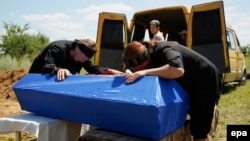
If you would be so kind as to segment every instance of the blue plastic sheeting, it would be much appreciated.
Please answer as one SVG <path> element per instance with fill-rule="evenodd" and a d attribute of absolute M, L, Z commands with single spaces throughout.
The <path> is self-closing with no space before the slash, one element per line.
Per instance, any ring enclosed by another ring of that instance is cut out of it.
<path fill-rule="evenodd" d="M 15 93 L 22 109 L 32 112 L 56 118 L 74 121 L 89 124 L 127 134 L 158 140 L 173 132 L 184 125 L 189 107 L 189 97 L 185 91 L 179 85 L 175 80 L 169 79 L 162 79 L 156 76 L 146 76 L 131 84 L 125 84 L 125 76 L 85 75 L 74 75 L 70 76 L 65 80 L 57 83 L 55 75 L 28 74 L 24 77 L 13 86 Z"/>

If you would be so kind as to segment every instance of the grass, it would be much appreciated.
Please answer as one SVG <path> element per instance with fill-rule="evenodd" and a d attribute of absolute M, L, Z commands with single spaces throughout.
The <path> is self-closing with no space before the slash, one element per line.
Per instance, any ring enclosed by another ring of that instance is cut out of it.
<path fill-rule="evenodd" d="M 213 136 L 213 141 L 226 141 L 227 124 L 228 125 L 250 125 L 250 112 L 249 114 L 250 108 L 250 81 L 248 78 L 246 85 L 244 86 L 239 86 L 237 87 L 230 85 L 225 86 L 225 89 L 228 91 L 222 95 L 218 105 L 219 113 L 219 120 L 216 131 L 214 138 Z"/>
<path fill-rule="evenodd" d="M 0 70 L 10 70 L 18 68 L 29 68 L 31 64 L 31 62 L 28 57 L 27 55 L 22 57 L 22 58 L 18 60 L 17 58 L 9 56 L 10 55 L 0 55 Z"/>
<path fill-rule="evenodd" d="M 246 86 L 240 86 L 236 87 L 232 85 L 225 85 L 225 93 L 223 94 L 222 95 L 218 105 L 217 104 L 219 111 L 219 120 L 216 131 L 214 138 L 213 136 L 213 141 L 226 141 L 227 127 L 227 125 L 250 125 L 250 82 L 249 77 L 245 85 Z M 246 57 L 245 55 L 246 63 L 246 67 L 249 75 L 250 73 L 250 55 L 249 53 Z"/>

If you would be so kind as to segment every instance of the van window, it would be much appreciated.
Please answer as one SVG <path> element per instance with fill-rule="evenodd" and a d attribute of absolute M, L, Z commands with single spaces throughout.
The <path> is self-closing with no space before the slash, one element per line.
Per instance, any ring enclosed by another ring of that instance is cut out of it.
<path fill-rule="evenodd" d="M 214 10 L 198 12 L 195 12 L 194 15 L 192 29 L 192 35 L 193 45 L 197 45 L 210 44 L 221 42 L 221 29 L 220 24 L 221 26 L 220 19 L 220 11 L 217 9 Z M 207 24 L 208 23 L 210 24 Z"/>
<path fill-rule="evenodd" d="M 183 44 L 183 42 L 179 34 L 178 33 L 170 32 L 169 33 L 168 32 L 166 36 L 168 37 L 166 37 L 167 41 L 175 41 L 181 44 Z"/>
<path fill-rule="evenodd" d="M 232 32 L 231 31 L 227 31 L 227 40 L 228 48 L 233 49 L 237 48 L 236 47 L 235 41 L 234 40 L 234 36 Z"/>
<path fill-rule="evenodd" d="M 132 37 L 132 41 L 140 41 L 144 40 L 145 28 L 143 25 L 138 25 L 140 24 L 135 23 L 133 28 Z"/>
<path fill-rule="evenodd" d="M 123 21 L 118 21 L 106 20 L 104 21 L 102 37 L 101 42 L 101 48 L 113 49 L 115 50 L 119 49 L 123 49 L 123 45 L 124 35 L 125 37 L 124 32 Z M 111 41 L 113 42 L 110 42 Z"/>
<path fill-rule="evenodd" d="M 198 52 L 207 58 L 212 62 L 213 62 L 220 72 L 228 72 L 225 59 L 224 52 L 222 37 L 222 30 L 226 29 L 222 29 L 221 16 L 220 9 L 213 9 L 215 10 L 197 11 L 193 13 L 193 18 L 191 28 L 191 43 L 192 41 L 191 48 L 194 50 Z"/>
<path fill-rule="evenodd" d="M 109 67 L 119 70 L 123 70 L 123 62 L 122 58 L 123 50 L 123 44 L 125 36 L 124 27 L 123 21 L 116 20 L 114 21 L 105 19 L 103 25 L 103 30 L 101 38 L 100 50 L 100 54 L 99 63 L 100 66 Z"/>

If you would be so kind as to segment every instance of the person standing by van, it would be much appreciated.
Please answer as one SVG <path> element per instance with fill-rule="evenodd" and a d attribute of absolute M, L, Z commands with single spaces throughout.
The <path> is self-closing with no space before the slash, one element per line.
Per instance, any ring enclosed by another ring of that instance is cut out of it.
<path fill-rule="evenodd" d="M 149 50 L 144 44 L 134 41 L 127 45 L 124 51 L 123 58 L 127 68 L 131 69 L 134 72 L 126 74 L 125 82 L 129 84 L 133 83 L 138 79 L 143 76 L 158 76 L 162 78 L 169 79 L 175 79 L 186 91 L 190 97 L 190 107 L 189 111 L 190 117 L 190 128 L 194 141 L 208 141 L 208 135 L 210 130 L 213 117 L 214 109 L 215 105 L 218 104 L 219 98 L 222 91 L 222 86 L 220 73 L 214 64 L 206 58 L 194 51 L 175 42 L 160 42 L 158 43 L 151 41 L 149 47 L 153 47 Z"/>
<path fill-rule="evenodd" d="M 180 44 L 184 45 L 185 47 L 186 45 L 186 41 L 187 31 L 185 30 L 183 30 L 177 34 L 181 35 L 180 36 L 181 40 Z"/>
<path fill-rule="evenodd" d="M 161 32 L 160 31 L 160 22 L 157 20 L 153 20 L 149 23 L 150 27 L 150 31 L 152 35 L 153 33 L 153 36 L 151 40 L 162 41 L 164 41 L 164 38 Z"/>

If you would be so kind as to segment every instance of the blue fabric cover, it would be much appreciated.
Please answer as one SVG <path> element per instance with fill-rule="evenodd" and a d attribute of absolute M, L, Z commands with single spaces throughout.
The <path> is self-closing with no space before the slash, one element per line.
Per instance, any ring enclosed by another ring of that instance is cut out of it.
<path fill-rule="evenodd" d="M 33 74 L 28 74 L 15 84 L 13 86 L 14 91 L 20 104 L 22 109 L 51 117 L 85 123 L 127 134 L 158 140 L 173 132 L 184 125 L 189 107 L 189 96 L 175 80 L 170 79 L 168 80 L 160 78 L 156 76 L 146 76 L 131 84 L 124 83 L 125 77 L 121 76 L 95 75 L 74 75 L 70 76 L 61 82 L 57 82 L 55 75 Z"/>

